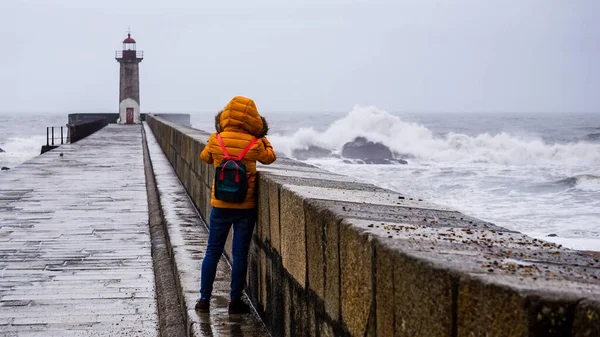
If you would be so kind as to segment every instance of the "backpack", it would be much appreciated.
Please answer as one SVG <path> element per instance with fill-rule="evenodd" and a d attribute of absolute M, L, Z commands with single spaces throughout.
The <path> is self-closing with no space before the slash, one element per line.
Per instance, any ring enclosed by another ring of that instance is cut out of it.
<path fill-rule="evenodd" d="M 224 155 L 224 158 L 216 169 L 214 181 L 214 193 L 215 199 L 228 202 L 237 203 L 242 203 L 245 199 L 248 188 L 248 179 L 245 165 L 242 162 L 242 160 L 250 149 L 256 143 L 258 139 L 254 138 L 238 157 L 233 157 L 229 155 L 220 135 L 221 134 L 217 134 L 217 139 Z"/>

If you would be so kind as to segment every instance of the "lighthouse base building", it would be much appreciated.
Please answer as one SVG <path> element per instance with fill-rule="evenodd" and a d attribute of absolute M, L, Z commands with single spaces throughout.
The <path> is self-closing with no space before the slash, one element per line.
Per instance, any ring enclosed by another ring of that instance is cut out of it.
<path fill-rule="evenodd" d="M 120 103 L 119 108 L 119 115 L 118 124 L 137 124 L 141 123 L 141 116 L 140 105 L 136 101 L 131 98 L 127 98 Z"/>

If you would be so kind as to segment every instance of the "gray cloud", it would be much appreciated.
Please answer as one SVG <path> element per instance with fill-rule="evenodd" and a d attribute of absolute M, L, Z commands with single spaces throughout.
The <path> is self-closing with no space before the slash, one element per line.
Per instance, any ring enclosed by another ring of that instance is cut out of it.
<path fill-rule="evenodd" d="M 568 1 L 530 0 L 348 1 L 334 0 L 281 2 L 273 0 L 210 2 L 190 0 L 167 1 L 149 0 L 124 1 L 38 0 L 3 0 L 0 4 L 0 40 L 4 46 L 0 58 L 0 112 L 62 112 L 115 111 L 118 107 L 118 66 L 113 55 L 130 26 L 145 58 L 141 65 L 142 111 L 213 111 L 223 106 L 231 96 L 241 94 L 253 97 L 262 111 L 347 111 L 355 104 L 373 104 L 392 111 L 508 111 L 541 112 L 600 111 L 600 65 L 598 61 L 600 34 L 600 2 L 593 0 Z"/>

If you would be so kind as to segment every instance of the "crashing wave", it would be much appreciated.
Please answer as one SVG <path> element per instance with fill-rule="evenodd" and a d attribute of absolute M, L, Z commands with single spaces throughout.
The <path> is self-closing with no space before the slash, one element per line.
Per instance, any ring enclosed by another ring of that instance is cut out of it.
<path fill-rule="evenodd" d="M 41 146 L 46 143 L 46 136 L 33 136 L 28 138 L 18 137 L 11 137 L 4 141 L 0 144 L 5 152 L 0 151 L 0 166 L 4 166 L 13 167 L 22 163 L 39 155 L 40 153 Z"/>
<path fill-rule="evenodd" d="M 442 137 L 436 136 L 423 125 L 403 121 L 400 117 L 372 106 L 357 106 L 344 117 L 333 122 L 326 130 L 321 132 L 311 128 L 301 128 L 290 136 L 274 135 L 270 138 L 275 146 L 288 156 L 293 157 L 293 151 L 299 149 L 307 149 L 312 146 L 332 151 L 332 155 L 340 154 L 343 145 L 359 137 L 384 144 L 394 153 L 398 153 L 424 161 L 472 163 L 491 163 L 505 165 L 559 165 L 563 166 L 576 165 L 600 165 L 600 144 L 585 142 L 562 144 L 547 144 L 541 139 L 525 139 L 506 133 L 491 134 L 485 133 L 474 136 L 458 133 L 449 133 Z"/>

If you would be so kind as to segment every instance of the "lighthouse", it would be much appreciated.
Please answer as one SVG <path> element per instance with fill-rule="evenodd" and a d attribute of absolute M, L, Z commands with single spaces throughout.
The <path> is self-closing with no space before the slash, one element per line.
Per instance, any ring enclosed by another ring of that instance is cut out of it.
<path fill-rule="evenodd" d="M 137 124 L 141 122 L 140 113 L 139 67 L 139 63 L 143 60 L 143 52 L 136 50 L 136 42 L 129 33 L 127 37 L 123 42 L 123 49 L 120 51 L 116 51 L 115 56 L 120 65 L 120 83 L 119 106 L 119 124 Z"/>

